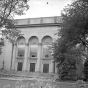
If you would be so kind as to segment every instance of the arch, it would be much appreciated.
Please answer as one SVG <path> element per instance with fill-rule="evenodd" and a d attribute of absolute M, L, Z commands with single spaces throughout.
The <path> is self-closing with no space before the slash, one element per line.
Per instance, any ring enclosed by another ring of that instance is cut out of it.
<path fill-rule="evenodd" d="M 17 38 L 17 44 L 20 45 L 25 45 L 26 41 L 26 39 L 22 36 L 21 36 Z"/>
<path fill-rule="evenodd" d="M 38 37 L 34 36 L 33 36 L 29 38 L 29 44 L 32 45 L 38 45 L 39 41 Z"/>
<path fill-rule="evenodd" d="M 31 36 L 29 39 L 30 51 L 29 56 L 32 57 L 37 57 L 38 49 L 38 45 L 39 41 L 38 37 L 34 36 Z"/>
<path fill-rule="evenodd" d="M 51 45 L 52 43 L 52 37 L 50 36 L 44 36 L 42 39 L 42 45 Z"/>
<path fill-rule="evenodd" d="M 25 53 L 25 47 L 26 39 L 22 36 L 21 36 L 17 38 L 17 57 L 23 58 Z"/>
<path fill-rule="evenodd" d="M 51 53 L 50 53 L 52 42 L 52 37 L 50 36 L 44 36 L 42 39 L 42 53 L 43 51 L 42 56 L 44 58 L 51 58 Z"/>

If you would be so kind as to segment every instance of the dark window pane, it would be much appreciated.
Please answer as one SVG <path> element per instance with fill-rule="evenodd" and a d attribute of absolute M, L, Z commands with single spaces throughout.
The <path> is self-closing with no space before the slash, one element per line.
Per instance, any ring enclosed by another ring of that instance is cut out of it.
<path fill-rule="evenodd" d="M 43 64 L 43 73 L 49 73 L 49 64 Z"/>
<path fill-rule="evenodd" d="M 18 71 L 22 71 L 23 62 L 22 64 L 22 62 L 18 62 L 17 72 Z"/>
<path fill-rule="evenodd" d="M 30 72 L 35 72 L 35 63 L 30 63 Z"/>

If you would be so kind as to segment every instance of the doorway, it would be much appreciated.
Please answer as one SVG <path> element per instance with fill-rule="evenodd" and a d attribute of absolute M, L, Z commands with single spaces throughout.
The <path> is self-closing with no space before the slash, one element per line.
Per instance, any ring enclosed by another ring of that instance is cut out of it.
<path fill-rule="evenodd" d="M 30 63 L 30 72 L 35 72 L 35 63 Z"/>
<path fill-rule="evenodd" d="M 43 73 L 49 73 L 49 64 L 43 64 Z"/>
<path fill-rule="evenodd" d="M 18 62 L 17 71 L 22 71 L 23 62 Z"/>

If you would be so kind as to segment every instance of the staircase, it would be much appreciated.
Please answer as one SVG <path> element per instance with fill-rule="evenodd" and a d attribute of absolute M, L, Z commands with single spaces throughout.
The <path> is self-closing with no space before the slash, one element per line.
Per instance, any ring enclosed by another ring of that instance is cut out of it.
<path fill-rule="evenodd" d="M 17 79 L 15 78 L 19 79 L 17 78 L 23 78 L 31 80 L 54 80 L 59 76 L 57 74 L 51 73 L 45 73 L 31 72 L 24 72 L 12 71 L 0 70 L 0 77 L 2 77 L 11 78 L 9 77 Z"/>

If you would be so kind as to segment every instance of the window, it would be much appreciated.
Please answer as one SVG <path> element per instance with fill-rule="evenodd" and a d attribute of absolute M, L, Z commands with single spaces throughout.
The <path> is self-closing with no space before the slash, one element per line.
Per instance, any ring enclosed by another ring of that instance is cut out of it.
<path fill-rule="evenodd" d="M 48 46 L 43 46 L 43 57 L 46 58 L 50 58 L 51 56 L 51 54 Z"/>
<path fill-rule="evenodd" d="M 35 72 L 35 63 L 30 63 L 30 72 Z"/>
<path fill-rule="evenodd" d="M 30 57 L 37 57 L 37 46 L 31 46 L 30 51 Z"/>
<path fill-rule="evenodd" d="M 22 64 L 22 62 L 18 62 L 17 72 L 18 71 L 22 71 L 23 62 Z"/>
<path fill-rule="evenodd" d="M 18 51 L 17 56 L 22 57 L 24 57 L 25 49 L 25 47 L 18 47 Z"/>
<path fill-rule="evenodd" d="M 49 73 L 49 64 L 43 64 L 43 73 Z"/>
<path fill-rule="evenodd" d="M 42 40 L 43 49 L 42 52 L 43 52 L 42 57 L 45 58 L 49 58 L 50 60 L 51 56 L 51 48 L 50 48 L 52 44 L 52 38 L 49 36 L 45 36 Z"/>
<path fill-rule="evenodd" d="M 46 48 L 45 46 L 43 49 L 43 57 L 48 58 L 49 57 L 48 52 L 49 54 L 48 50 L 47 46 Z"/>

